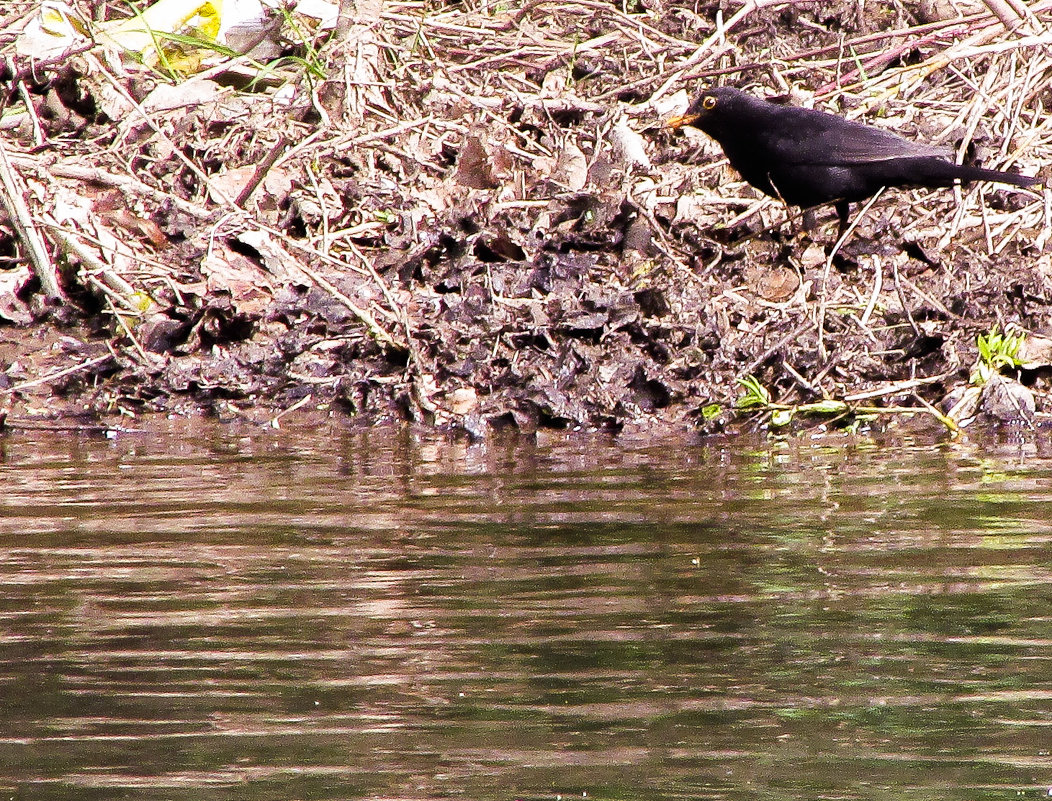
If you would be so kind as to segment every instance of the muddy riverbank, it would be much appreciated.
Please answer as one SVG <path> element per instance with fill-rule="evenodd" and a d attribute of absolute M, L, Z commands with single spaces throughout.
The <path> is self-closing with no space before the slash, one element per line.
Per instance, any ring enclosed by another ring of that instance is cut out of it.
<path fill-rule="evenodd" d="M 1049 159 L 1049 13 L 1038 3 L 1030 26 L 1011 32 L 982 5 L 968 14 L 954 6 L 799 2 L 677 4 L 529 3 L 514 7 L 367 2 L 333 29 L 306 16 L 287 17 L 266 36 L 271 49 L 250 59 L 208 52 L 196 61 L 168 56 L 147 66 L 96 43 L 36 65 L 23 50 L 34 9 L 13 3 L 0 12 L 7 212 L 0 216 L 0 381 L 8 423 L 206 413 L 266 422 L 290 415 L 336 414 L 364 422 L 401 419 L 484 434 L 495 427 L 705 432 L 791 420 L 796 425 L 859 423 L 885 425 L 880 409 L 913 407 L 935 427 L 947 425 L 930 414 L 973 392 L 955 425 L 981 414 L 1041 428 L 1049 406 L 1044 339 L 1051 329 L 1050 203 L 1043 192 L 982 185 L 953 190 L 886 193 L 860 215 L 851 239 L 834 254 L 835 216 L 827 209 L 813 232 L 739 179 L 705 135 L 663 128 L 701 85 L 724 83 L 832 111 L 958 150 L 964 159 L 1044 177 Z M 979 338 L 1008 331 L 1020 347 L 978 374 Z M 749 376 L 767 394 L 762 411 L 736 412 Z M 981 388 L 997 372 L 1011 379 L 1006 401 L 995 407 Z"/>

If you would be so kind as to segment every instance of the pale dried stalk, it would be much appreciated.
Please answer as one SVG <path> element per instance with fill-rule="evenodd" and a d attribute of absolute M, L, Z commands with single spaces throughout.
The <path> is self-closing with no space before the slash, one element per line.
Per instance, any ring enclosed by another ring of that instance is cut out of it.
<path fill-rule="evenodd" d="M 43 239 L 29 210 L 15 170 L 10 162 L 2 140 L 0 140 L 0 202 L 27 251 L 27 256 L 46 295 L 52 300 L 60 301 L 65 298 L 58 281 L 57 270 L 47 251 Z"/>

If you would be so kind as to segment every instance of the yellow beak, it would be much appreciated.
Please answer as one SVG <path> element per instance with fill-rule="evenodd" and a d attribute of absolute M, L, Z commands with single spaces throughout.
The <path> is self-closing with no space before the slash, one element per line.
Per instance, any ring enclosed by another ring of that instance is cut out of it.
<path fill-rule="evenodd" d="M 670 117 L 666 122 L 665 127 L 672 129 L 677 129 L 694 123 L 702 115 L 698 114 L 687 114 Z"/>

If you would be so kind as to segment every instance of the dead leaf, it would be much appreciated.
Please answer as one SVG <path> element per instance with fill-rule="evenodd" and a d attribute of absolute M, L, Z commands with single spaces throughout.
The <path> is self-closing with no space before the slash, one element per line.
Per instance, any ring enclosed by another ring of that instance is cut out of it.
<path fill-rule="evenodd" d="M 1052 365 L 1052 339 L 1039 336 L 1028 336 L 1022 343 L 1016 355 L 1021 362 L 1024 369 L 1032 370 Z"/>
<path fill-rule="evenodd" d="M 629 127 L 626 120 L 622 118 L 615 124 L 610 133 L 610 137 L 615 151 L 624 162 L 646 169 L 652 168 L 651 161 L 646 151 L 646 140 L 638 133 Z"/>
<path fill-rule="evenodd" d="M 475 391 L 472 387 L 462 387 L 451 392 L 447 397 L 447 405 L 448 409 L 452 414 L 461 415 L 466 415 L 476 407 L 478 403 L 477 395 Z"/>
<path fill-rule="evenodd" d="M 746 272 L 746 279 L 752 291 L 763 299 L 773 303 L 782 303 L 791 298 L 800 286 L 800 278 L 794 270 L 784 266 L 776 266 L 770 269 L 754 268 Z"/>
<path fill-rule="evenodd" d="M 206 278 L 209 293 L 220 291 L 229 293 L 232 305 L 238 312 L 251 316 L 258 316 L 273 300 L 273 287 L 267 274 L 249 258 L 234 251 L 218 242 L 201 264 L 201 269 Z"/>
<path fill-rule="evenodd" d="M 0 271 L 0 317 L 19 325 L 27 325 L 33 322 L 33 316 L 28 306 L 20 299 L 19 295 L 33 276 L 29 266 L 23 263 L 11 270 Z"/>
<path fill-rule="evenodd" d="M 807 269 L 817 267 L 825 264 L 827 257 L 824 248 L 819 244 L 815 242 L 811 242 L 800 256 L 800 261 L 802 268 Z"/>
<path fill-rule="evenodd" d="M 587 184 L 588 176 L 588 163 L 587 158 L 577 145 L 568 140 L 562 150 L 551 176 L 551 180 L 572 191 L 579 191 Z"/>
<path fill-rule="evenodd" d="M 456 177 L 457 182 L 464 186 L 477 189 L 494 189 L 499 186 L 489 152 L 479 137 L 474 135 L 469 135 L 462 144 L 457 162 Z"/>
<path fill-rule="evenodd" d="M 99 194 L 94 200 L 93 209 L 99 217 L 113 223 L 139 239 L 146 239 L 157 249 L 165 247 L 169 244 L 168 239 L 158 225 L 150 219 L 140 216 L 127 206 L 127 202 L 124 196 L 119 191 L 110 191 Z"/>
<path fill-rule="evenodd" d="M 300 270 L 296 259 L 269 232 L 258 230 L 248 230 L 237 235 L 237 241 L 250 247 L 258 253 L 266 271 L 281 281 L 287 283 L 299 283 L 305 285 L 311 285 L 311 280 Z"/>

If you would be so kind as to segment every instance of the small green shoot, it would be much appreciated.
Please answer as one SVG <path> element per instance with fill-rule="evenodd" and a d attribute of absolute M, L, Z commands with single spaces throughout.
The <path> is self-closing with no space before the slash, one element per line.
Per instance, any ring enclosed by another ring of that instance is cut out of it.
<path fill-rule="evenodd" d="M 1019 351 L 1025 339 L 1025 334 L 1000 333 L 995 326 L 987 335 L 980 334 L 977 339 L 979 357 L 971 373 L 970 379 L 972 384 L 983 385 L 1004 368 L 1020 368 L 1024 362 L 1019 358 Z"/>
<path fill-rule="evenodd" d="M 750 375 L 744 378 L 738 379 L 737 383 L 745 389 L 745 394 L 736 401 L 736 408 L 742 410 L 768 407 L 771 403 L 771 397 L 769 392 L 759 381 L 756 377 Z"/>
<path fill-rule="evenodd" d="M 804 404 L 773 403 L 769 391 L 752 375 L 737 380 L 746 392 L 736 401 L 735 407 L 740 411 L 762 411 L 770 413 L 770 424 L 772 428 L 784 428 L 800 416 L 826 419 L 829 423 L 838 425 L 852 432 L 857 432 L 861 424 L 892 415 L 908 416 L 923 413 L 929 413 L 954 433 L 959 430 L 955 423 L 918 396 L 922 408 L 894 406 L 881 407 L 852 404 L 842 400 L 827 398 Z"/>
<path fill-rule="evenodd" d="M 868 76 L 865 65 L 855 48 L 851 45 L 850 50 L 850 55 L 851 59 L 854 63 L 859 76 L 859 81 L 864 84 L 868 83 Z"/>
<path fill-rule="evenodd" d="M 712 403 L 704 406 L 701 410 L 702 419 L 707 422 L 712 420 L 719 416 L 722 412 L 723 408 L 720 404 Z"/>
<path fill-rule="evenodd" d="M 292 31 L 298 41 L 296 42 L 306 53 L 306 57 L 287 57 L 287 60 L 298 64 L 303 67 L 307 75 L 322 80 L 326 77 L 326 70 L 322 59 L 317 49 L 314 45 L 309 31 L 298 22 L 294 14 L 289 8 L 281 7 L 279 11 L 283 19 L 283 23 Z"/>
<path fill-rule="evenodd" d="M 572 50 L 570 55 L 565 83 L 566 88 L 570 88 L 573 86 L 574 82 L 573 76 L 577 60 L 577 49 L 580 43 L 580 39 L 579 36 L 575 36 Z"/>

